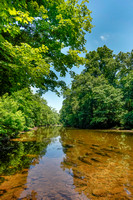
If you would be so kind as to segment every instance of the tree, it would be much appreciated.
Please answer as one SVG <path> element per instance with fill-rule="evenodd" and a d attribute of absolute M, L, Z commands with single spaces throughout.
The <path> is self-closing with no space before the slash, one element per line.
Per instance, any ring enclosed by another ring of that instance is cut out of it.
<path fill-rule="evenodd" d="M 48 106 L 46 101 L 37 94 L 33 94 L 30 89 L 24 89 L 13 93 L 9 96 L 8 94 L 3 95 L 0 99 L 0 138 L 3 137 L 12 137 L 19 133 L 19 131 L 27 130 L 32 127 L 37 126 L 43 125 L 44 126 L 49 125 L 53 125 L 58 124 L 58 113 L 54 110 L 53 110 Z"/>
<path fill-rule="evenodd" d="M 61 121 L 64 125 L 68 126 L 72 126 L 82 128 L 109 128 L 114 126 L 119 125 L 123 115 L 123 108 L 124 102 L 122 101 L 123 97 L 121 90 L 113 87 L 108 82 L 104 77 L 103 75 L 96 77 L 92 76 L 87 71 L 86 73 L 79 75 L 76 76 L 72 84 L 72 86 L 71 90 L 69 90 L 65 100 L 64 100 L 62 109 L 61 110 Z"/>
<path fill-rule="evenodd" d="M 80 75 L 75 76 L 72 85 L 71 89 L 67 90 L 67 92 L 64 92 L 64 99 L 63 106 L 61 110 L 61 120 L 64 125 L 69 126 L 73 126 L 83 128 L 107 128 L 117 126 L 121 126 L 127 128 L 133 128 L 133 51 L 125 53 L 121 52 L 116 55 L 108 47 L 104 45 L 103 47 L 98 47 L 96 51 L 91 51 L 86 54 L 86 63 L 85 68 Z"/>
<path fill-rule="evenodd" d="M 24 130 L 25 126 L 25 121 L 24 114 L 17 108 L 19 107 L 16 101 L 15 101 L 10 97 L 6 95 L 5 95 L 1 98 L 0 96 L 0 136 L 4 137 L 8 137 L 13 136 L 19 131 L 20 131 Z"/>
<path fill-rule="evenodd" d="M 129 71 L 131 72 L 126 74 L 125 72 L 125 78 L 123 73 L 123 78 L 121 78 L 120 82 L 121 90 L 123 91 L 124 99 L 125 104 L 124 107 L 126 111 L 126 113 L 125 113 L 123 121 L 124 121 L 124 126 L 127 128 L 133 128 L 133 71 L 131 70 Z"/>
<path fill-rule="evenodd" d="M 117 54 L 116 57 L 117 62 L 121 63 L 120 64 L 119 72 L 118 75 L 119 75 L 118 78 L 121 79 L 128 75 L 129 73 L 133 71 L 133 49 L 131 52 L 123 53 L 124 52 L 119 52 L 118 56 Z"/>
<path fill-rule="evenodd" d="M 86 54 L 86 63 L 85 67 L 84 72 L 88 72 L 92 75 L 96 77 L 102 75 L 107 79 L 109 83 L 115 86 L 117 83 L 117 74 L 120 69 L 120 63 L 118 59 L 116 59 L 116 55 L 112 53 L 114 52 L 113 51 L 109 49 L 105 44 L 103 47 L 99 47 L 98 46 L 97 51 L 90 51 L 90 52 Z"/>
<path fill-rule="evenodd" d="M 83 63 L 84 59 L 77 55 L 86 49 L 84 48 L 85 40 L 85 35 L 86 31 L 90 32 L 92 27 L 90 13 L 85 3 L 89 0 L 83 1 L 79 5 L 77 0 L 49 0 L 38 0 L 34 1 L 32 0 L 14 1 L 6 0 L 0 3 L 0 54 L 1 58 L 0 65 L 0 85 L 1 89 L 0 96 L 7 92 L 11 93 L 12 92 L 17 91 L 26 87 L 34 86 L 40 89 L 40 93 L 50 89 L 57 92 L 56 87 L 64 86 L 63 82 L 58 80 L 56 72 L 59 72 L 60 76 L 65 76 L 66 72 L 74 66 L 72 65 L 78 65 Z M 67 54 L 62 53 L 62 49 L 67 47 L 69 49 Z"/>

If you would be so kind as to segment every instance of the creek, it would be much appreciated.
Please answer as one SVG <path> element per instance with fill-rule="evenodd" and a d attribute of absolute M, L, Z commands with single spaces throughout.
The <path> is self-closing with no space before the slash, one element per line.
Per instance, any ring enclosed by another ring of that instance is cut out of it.
<path fill-rule="evenodd" d="M 118 132 L 105 130 L 88 130 L 68 128 L 56 127 L 47 128 L 41 127 L 36 130 L 21 134 L 20 137 L 13 139 L 5 144 L 0 146 L 0 200 L 27 200 L 32 200 L 79 200 L 97 199 L 104 200 L 113 199 L 133 199 L 133 134 L 131 133 Z"/>

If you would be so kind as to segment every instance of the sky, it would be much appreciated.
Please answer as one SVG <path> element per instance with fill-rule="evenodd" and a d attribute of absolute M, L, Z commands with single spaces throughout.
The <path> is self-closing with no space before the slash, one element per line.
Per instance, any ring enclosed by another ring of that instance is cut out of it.
<path fill-rule="evenodd" d="M 88 52 L 91 51 L 95 50 L 99 47 L 105 45 L 109 48 L 114 51 L 115 54 L 118 54 L 120 51 L 125 52 L 130 52 L 133 48 L 133 0 L 90 0 L 89 4 L 88 5 L 88 9 L 92 11 L 91 17 L 93 18 L 92 23 L 95 27 L 93 28 L 91 33 L 87 33 L 86 35 L 86 39 L 87 41 L 85 46 Z M 63 96 L 59 97 L 54 93 L 49 91 L 44 95 L 43 96 L 47 101 L 48 105 L 54 108 L 59 112 L 62 106 Z M 64 79 L 64 80 L 69 86 L 71 84 L 71 80 L 68 74 Z M 74 71 L 78 74 L 83 70 L 83 66 L 79 68 L 74 67 Z"/>

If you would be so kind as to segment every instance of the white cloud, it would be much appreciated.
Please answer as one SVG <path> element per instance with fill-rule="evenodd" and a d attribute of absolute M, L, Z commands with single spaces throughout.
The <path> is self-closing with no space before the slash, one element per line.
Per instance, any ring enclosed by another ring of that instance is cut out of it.
<path fill-rule="evenodd" d="M 101 37 L 100 35 L 101 40 L 104 41 L 107 39 L 102 35 Z"/>
<path fill-rule="evenodd" d="M 101 35 L 100 38 L 102 41 L 107 41 L 107 40 L 109 37 L 109 35 Z"/>

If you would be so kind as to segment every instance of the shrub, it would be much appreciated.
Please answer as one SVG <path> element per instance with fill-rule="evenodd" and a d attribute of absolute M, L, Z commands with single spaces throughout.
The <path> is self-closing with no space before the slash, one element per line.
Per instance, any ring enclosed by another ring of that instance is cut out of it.
<path fill-rule="evenodd" d="M 7 94 L 2 97 L 0 97 L 0 135 L 3 136 L 13 136 L 19 131 L 23 130 L 25 126 L 25 120 L 24 115 L 18 108 L 17 101 L 16 103 L 11 96 L 10 98 Z"/>

